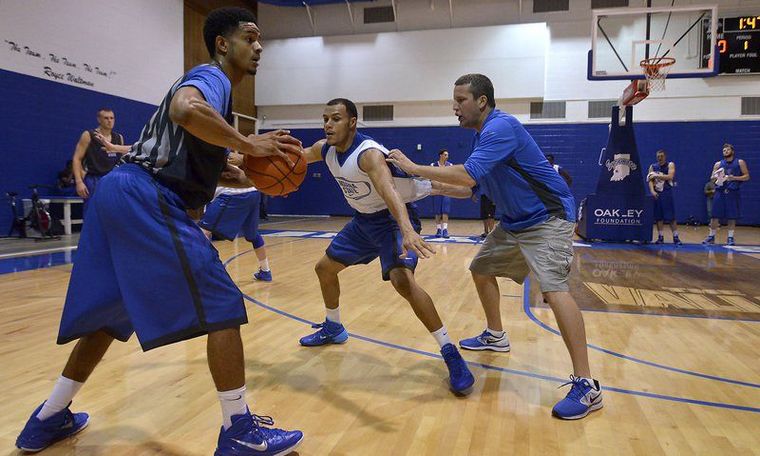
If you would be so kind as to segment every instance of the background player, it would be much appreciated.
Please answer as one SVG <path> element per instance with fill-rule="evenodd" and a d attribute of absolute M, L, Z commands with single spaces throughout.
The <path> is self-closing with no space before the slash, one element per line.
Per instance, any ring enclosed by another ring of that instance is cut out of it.
<path fill-rule="evenodd" d="M 735 230 L 736 220 L 741 216 L 740 189 L 741 183 L 750 180 L 748 168 L 744 160 L 736 158 L 734 147 L 727 143 L 723 145 L 723 159 L 714 164 L 712 177 L 715 181 L 715 193 L 713 198 L 712 215 L 709 233 L 703 244 L 714 244 L 716 232 L 721 220 L 726 218 L 728 225 L 727 245 L 735 245 Z"/>
<path fill-rule="evenodd" d="M 255 280 L 271 282 L 272 276 L 263 237 L 258 233 L 259 215 L 261 194 L 254 186 L 242 188 L 217 187 L 214 199 L 207 206 L 199 225 L 210 240 L 213 234 L 231 242 L 242 232 L 246 240 L 252 243 L 254 251 L 259 263 L 259 270 L 252 275 Z M 234 166 L 242 165 L 242 155 L 232 152 L 227 161 Z"/>
<path fill-rule="evenodd" d="M 432 197 L 433 199 L 436 228 L 436 237 L 449 238 L 448 227 L 449 214 L 450 210 L 451 198 L 444 195 L 436 195 Z M 439 150 L 439 156 L 438 161 L 431 163 L 431 166 L 451 166 L 451 164 L 448 160 L 449 154 L 446 149 Z"/>
<path fill-rule="evenodd" d="M 657 151 L 656 156 L 657 161 L 649 166 L 647 177 L 650 192 L 654 199 L 654 219 L 657 225 L 658 237 L 656 244 L 662 244 L 664 241 L 662 230 L 664 221 L 669 223 L 673 239 L 673 243 L 680 246 L 682 243 L 679 238 L 677 224 L 675 217 L 675 211 L 673 195 L 673 188 L 675 185 L 675 174 L 676 170 L 674 162 L 667 162 L 666 151 L 661 149 Z"/>
<path fill-rule="evenodd" d="M 341 323 L 339 307 L 340 286 L 338 274 L 349 266 L 369 263 L 379 256 L 384 280 L 389 280 L 397 292 L 410 303 L 415 313 L 438 343 L 449 371 L 449 380 L 452 391 L 459 393 L 465 392 L 473 385 L 474 379 L 462 357 L 451 341 L 430 296 L 416 282 L 413 274 L 419 257 L 427 258 L 436 252 L 420 236 L 420 223 L 413 202 L 429 195 L 432 189 L 430 181 L 411 178 L 386 162 L 387 149 L 370 138 L 357 131 L 357 108 L 350 100 L 338 98 L 328 102 L 324 110 L 323 119 L 326 139 L 319 141 L 304 151 L 308 163 L 324 160 L 342 190 L 346 200 L 357 214 L 334 238 L 315 268 L 318 276 L 326 310 L 326 319 L 317 332 L 299 339 L 302 345 L 309 346 L 344 343 L 349 335 Z M 454 191 L 451 196 L 469 197 L 469 189 L 449 187 L 460 192 L 458 196 Z"/>

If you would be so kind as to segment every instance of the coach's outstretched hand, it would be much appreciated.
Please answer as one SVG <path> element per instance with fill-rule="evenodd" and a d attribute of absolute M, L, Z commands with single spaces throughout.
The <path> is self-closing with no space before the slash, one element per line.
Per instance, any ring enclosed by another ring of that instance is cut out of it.
<path fill-rule="evenodd" d="M 429 258 L 436 253 L 435 249 L 425 241 L 424 241 L 420 235 L 413 231 L 407 233 L 403 233 L 402 246 L 402 254 L 398 257 L 402 259 L 407 258 L 408 252 L 412 251 L 420 258 L 424 259 Z"/>
<path fill-rule="evenodd" d="M 258 135 L 248 135 L 247 148 L 240 150 L 241 153 L 249 155 L 262 157 L 265 156 L 279 156 L 288 162 L 291 167 L 295 165 L 292 160 L 288 155 L 288 152 L 298 154 L 302 154 L 302 146 L 301 141 L 291 136 L 289 130 L 277 130 Z"/>
<path fill-rule="evenodd" d="M 397 149 L 392 149 L 389 154 L 386 160 L 388 162 L 396 165 L 405 172 L 409 174 L 415 174 L 414 169 L 417 165 L 404 155 L 403 152 Z"/>

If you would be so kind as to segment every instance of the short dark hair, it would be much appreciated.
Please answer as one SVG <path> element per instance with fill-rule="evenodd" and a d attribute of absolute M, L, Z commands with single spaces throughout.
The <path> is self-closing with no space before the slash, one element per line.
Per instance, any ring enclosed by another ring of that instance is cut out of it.
<path fill-rule="evenodd" d="M 352 101 L 345 98 L 336 98 L 331 100 L 326 103 L 327 106 L 343 105 L 348 113 L 350 117 L 357 118 L 358 120 L 358 111 L 356 105 Z"/>
<path fill-rule="evenodd" d="M 103 107 L 99 109 L 98 109 L 97 113 L 98 115 L 102 112 L 114 112 L 113 109 L 112 109 L 108 107 Z"/>
<path fill-rule="evenodd" d="M 667 155 L 667 152 L 663 149 L 659 149 L 656 153 L 656 155 L 661 153 L 665 155 Z"/>
<path fill-rule="evenodd" d="M 482 96 L 486 96 L 488 106 L 495 109 L 496 105 L 494 94 L 494 88 L 490 79 L 486 76 L 481 74 L 474 73 L 464 75 L 458 78 L 455 83 L 455 86 L 470 84 L 469 90 L 473 94 L 473 98 L 476 99 Z"/>
<path fill-rule="evenodd" d="M 724 148 L 728 147 L 729 148 L 733 151 L 735 151 L 734 146 L 732 144 L 728 143 L 724 143 L 723 145 L 723 149 Z"/>
<path fill-rule="evenodd" d="M 441 156 L 443 154 L 448 152 L 448 150 L 444 148 L 439 150 L 439 156 Z"/>
<path fill-rule="evenodd" d="M 229 34 L 238 28 L 241 22 L 256 22 L 256 16 L 248 9 L 236 7 L 226 7 L 216 9 L 210 12 L 205 21 L 203 31 L 204 42 L 211 58 L 215 57 L 216 51 L 216 37 L 221 36 L 227 38 Z"/>
<path fill-rule="evenodd" d="M 550 161 L 554 161 L 555 159 L 554 155 L 552 154 L 548 154 L 544 156 Z"/>

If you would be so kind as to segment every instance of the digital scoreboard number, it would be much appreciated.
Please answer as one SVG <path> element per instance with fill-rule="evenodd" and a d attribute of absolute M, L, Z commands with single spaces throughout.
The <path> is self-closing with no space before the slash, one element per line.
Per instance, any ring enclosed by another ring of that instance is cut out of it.
<path fill-rule="evenodd" d="M 760 15 L 725 18 L 719 18 L 717 26 L 718 31 L 717 42 L 718 50 L 720 54 L 719 69 L 720 74 L 755 74 L 760 73 Z M 709 22 L 705 27 L 705 39 L 703 46 L 709 47 L 710 39 Z M 703 68 L 706 65 L 709 53 L 705 52 L 703 56 Z"/>

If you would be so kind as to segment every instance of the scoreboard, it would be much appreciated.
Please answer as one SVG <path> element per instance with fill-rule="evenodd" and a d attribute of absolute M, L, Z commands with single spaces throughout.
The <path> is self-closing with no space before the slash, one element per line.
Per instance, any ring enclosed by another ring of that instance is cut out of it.
<path fill-rule="evenodd" d="M 717 26 L 717 45 L 720 56 L 719 67 L 719 74 L 745 74 L 760 73 L 760 15 L 755 16 L 748 16 L 725 18 L 719 18 Z M 706 32 L 706 44 L 709 48 L 709 28 Z"/>

